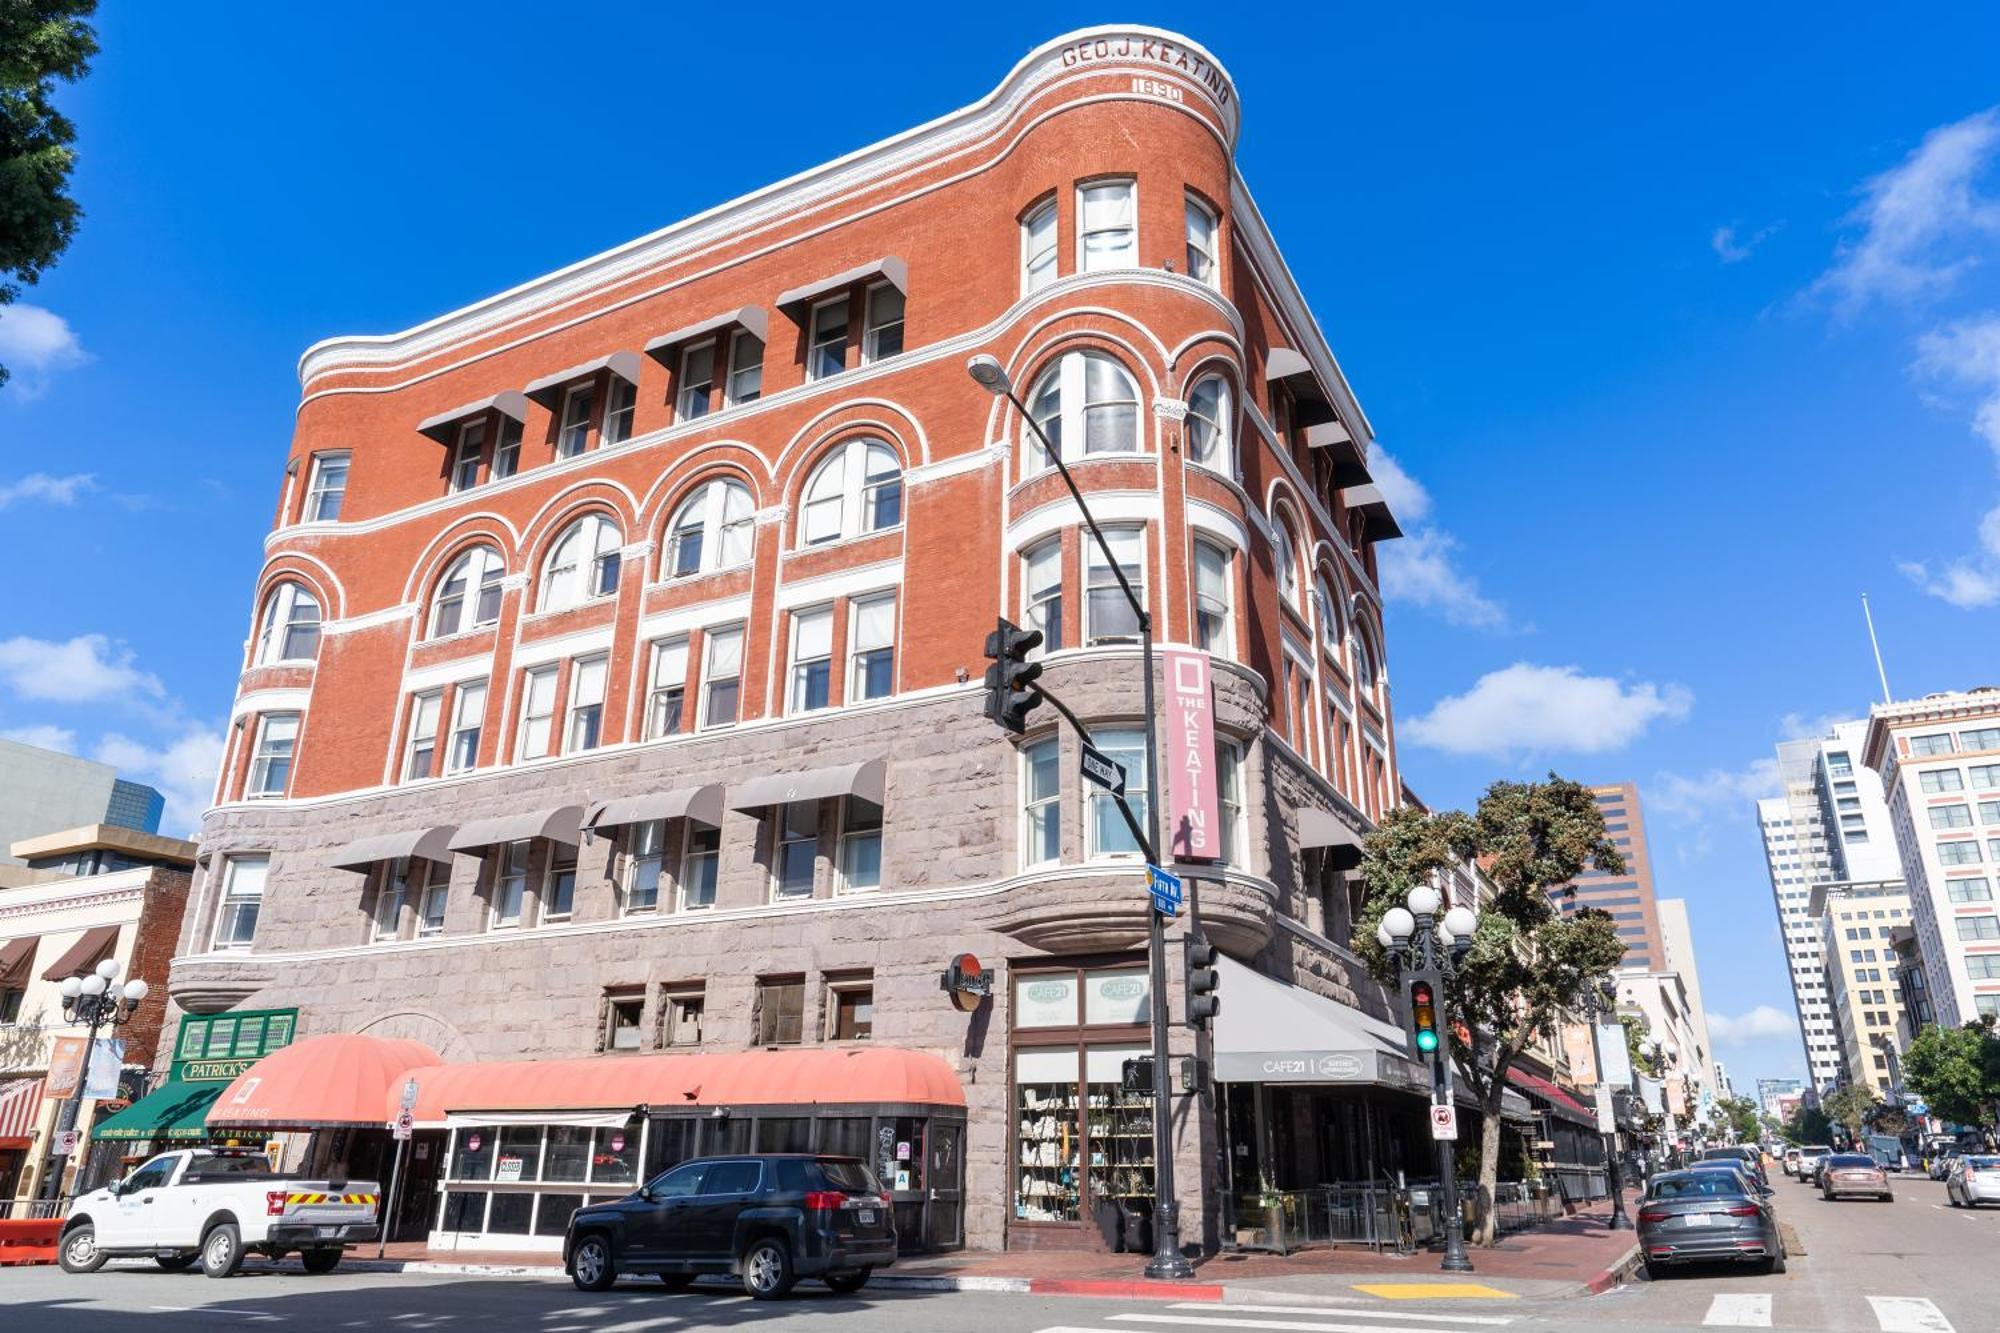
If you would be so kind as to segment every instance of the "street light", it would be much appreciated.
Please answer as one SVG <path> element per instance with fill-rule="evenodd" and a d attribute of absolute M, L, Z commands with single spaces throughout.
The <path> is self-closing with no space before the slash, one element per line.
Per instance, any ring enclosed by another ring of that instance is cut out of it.
<path fill-rule="evenodd" d="M 1136 618 L 1142 649 L 1147 815 L 1144 828 L 1132 825 L 1148 864 L 1158 866 L 1160 788 L 1158 774 L 1152 618 L 1141 598 L 1136 594 L 1057 449 L 1015 393 L 1005 369 L 992 355 L 980 354 L 968 359 L 967 372 L 979 386 L 1011 403 L 1036 436 L 1047 459 L 1061 477 Z M 1165 915 L 1155 907 L 1148 909 L 1153 1079 L 1153 1139 L 1156 1180 L 1153 1254 L 1144 1271 L 1151 1278 L 1188 1278 L 1194 1269 L 1181 1252 L 1173 1164 L 1166 992 Z"/>
<path fill-rule="evenodd" d="M 1585 992 L 1584 1003 L 1590 1022 L 1594 1061 L 1599 1085 L 1609 1087 L 1605 1078 L 1598 1017 L 1615 1016 L 1618 996 L 1617 982 L 1607 976 Z M 1615 1231 L 1634 1228 L 1624 1206 L 1621 1170 L 1618 1155 L 1615 1091 L 1608 1098 L 1613 1110 L 1612 1128 L 1604 1134 L 1607 1170 L 1607 1184 L 1612 1210 L 1607 1229 Z M 1621 1024 L 1619 1040 L 1625 1039 Z"/>
<path fill-rule="evenodd" d="M 1420 884 L 1409 890 L 1404 905 L 1392 906 L 1383 916 L 1376 935 L 1396 972 L 1402 975 L 1408 997 L 1413 1046 L 1430 1061 L 1433 1106 L 1452 1105 L 1453 1087 L 1445 1045 L 1441 1038 L 1444 985 L 1455 977 L 1472 943 L 1478 919 L 1470 908 L 1455 905 L 1439 919 L 1437 913 L 1444 900 L 1434 885 Z M 1438 1139 L 1437 1153 L 1445 1228 L 1445 1254 L 1440 1266 L 1443 1271 L 1470 1272 L 1474 1268 L 1466 1254 L 1451 1140 Z"/>
<path fill-rule="evenodd" d="M 43 1199 L 58 1199 L 63 1170 L 59 1160 L 66 1155 L 63 1140 L 76 1127 L 89 1078 L 89 1068 L 101 1027 L 117 1027 L 131 1020 L 151 989 L 142 977 L 116 984 L 123 967 L 116 959 L 105 959 L 89 974 L 64 978 L 59 987 L 65 1023 L 88 1025 L 83 1061 L 73 1094 L 62 1103 L 41 1187 Z"/>

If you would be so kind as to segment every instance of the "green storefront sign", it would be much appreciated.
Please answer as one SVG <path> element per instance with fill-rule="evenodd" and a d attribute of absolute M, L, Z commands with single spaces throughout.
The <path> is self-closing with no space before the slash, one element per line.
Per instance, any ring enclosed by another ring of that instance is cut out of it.
<path fill-rule="evenodd" d="M 176 1041 L 170 1076 L 150 1093 L 92 1128 L 92 1138 L 117 1141 L 199 1141 L 206 1138 L 205 1115 L 226 1084 L 263 1056 L 290 1043 L 296 1028 L 296 1008 L 184 1017 Z"/>

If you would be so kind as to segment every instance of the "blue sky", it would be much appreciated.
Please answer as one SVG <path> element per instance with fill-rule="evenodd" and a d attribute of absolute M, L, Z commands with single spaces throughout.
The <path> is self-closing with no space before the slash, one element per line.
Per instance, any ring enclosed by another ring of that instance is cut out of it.
<path fill-rule="evenodd" d="M 1688 7 L 1661 14 L 1318 5 L 1237 29 L 1211 6 L 1158 5 L 1138 18 L 1185 32 L 1215 50 L 1240 85 L 1245 174 L 1376 427 L 1409 538 L 1393 553 L 1390 664 L 1408 778 L 1433 803 L 1468 803 L 1487 780 L 1544 771 L 1641 783 L 1663 892 L 1689 897 L 1721 1054 L 1740 1085 L 1802 1066 L 1751 810 L 1776 739 L 1819 718 L 1860 713 L 1876 692 L 1857 597 L 1871 593 L 1898 695 L 2000 680 L 2000 277 L 1992 264 L 2000 238 L 2000 18 L 1988 7 Z M 96 71 L 63 99 L 80 125 L 82 228 L 69 256 L 0 323 L 0 355 L 17 374 L 0 403 L 0 729 L 107 756 L 172 791 L 183 822 L 209 781 L 295 407 L 297 354 L 323 335 L 400 329 L 976 99 L 1038 40 L 1112 15 L 1058 3 L 976 22 L 938 6 L 874 6 L 865 30 L 806 9 L 732 32 L 712 14 L 692 29 L 667 6 L 598 4 L 572 40 L 535 5 L 106 6 Z"/>

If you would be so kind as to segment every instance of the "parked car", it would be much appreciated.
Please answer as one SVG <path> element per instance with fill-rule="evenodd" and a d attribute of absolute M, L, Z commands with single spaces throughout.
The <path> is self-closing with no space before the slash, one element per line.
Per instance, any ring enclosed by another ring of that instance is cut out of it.
<path fill-rule="evenodd" d="M 1802 1147 L 1797 1174 L 1801 1181 L 1813 1180 L 1816 1185 L 1815 1176 L 1819 1163 L 1834 1151 L 1830 1145 L 1806 1145 Z"/>
<path fill-rule="evenodd" d="M 1738 1161 L 1726 1159 L 1696 1162 L 1686 1169 L 1690 1171 L 1723 1173 L 1733 1177 L 1744 1193 L 1762 1198 L 1770 1198 L 1774 1192 L 1770 1186 L 1758 1180 Z"/>
<path fill-rule="evenodd" d="M 1893 1196 L 1886 1168 L 1871 1154 L 1841 1153 L 1825 1157 L 1820 1173 L 1820 1186 L 1823 1200 L 1830 1200 L 1851 1196 L 1864 1196 L 1892 1202 Z"/>
<path fill-rule="evenodd" d="M 1927 1172 L 1932 1180 L 1946 1180 L 1955 1162 L 1962 1155 L 1956 1144 L 1944 1146 L 1936 1150 L 1930 1160 Z"/>
<path fill-rule="evenodd" d="M 867 1166 L 855 1158 L 798 1154 L 767 1154 L 696 1159 L 673 1167 L 624 1198 L 579 1209 L 570 1218 L 564 1241 L 564 1264 L 576 1287 L 586 1291 L 605 1291 L 621 1273 L 655 1273 L 671 1289 L 683 1289 L 704 1273 L 737 1276 L 748 1294 L 758 1299 L 782 1298 L 801 1277 L 817 1277 L 839 1293 L 860 1290 L 874 1270 L 893 1264 L 898 1249 L 890 1201 Z"/>
<path fill-rule="evenodd" d="M 1954 1157 L 1945 1179 L 1947 1199 L 1952 1206 L 1978 1206 L 1987 1202 L 2000 1202 L 2000 1156 L 1960 1154 Z"/>
<path fill-rule="evenodd" d="M 1658 1277 L 1673 1264 L 1706 1261 L 1758 1262 L 1767 1273 L 1783 1273 L 1787 1265 L 1776 1214 L 1765 1197 L 1745 1187 L 1749 1178 L 1739 1171 L 1708 1169 L 1664 1173 L 1651 1180 L 1638 1214 L 1638 1238 L 1648 1278 Z"/>
<path fill-rule="evenodd" d="M 152 1257 L 163 1270 L 182 1271 L 199 1261 L 206 1275 L 217 1279 L 234 1275 L 248 1253 L 276 1260 L 296 1250 L 307 1272 L 319 1274 L 336 1268 L 347 1244 L 376 1239 L 379 1189 L 373 1181 L 299 1179 L 271 1171 L 266 1156 L 256 1151 L 185 1149 L 155 1155 L 125 1178 L 74 1200 L 61 1225 L 58 1261 L 67 1273 L 94 1273 L 110 1257 Z"/>
<path fill-rule="evenodd" d="M 1796 1179 L 1802 1151 L 1800 1147 L 1793 1145 L 1785 1148 L 1782 1154 L 1781 1161 L 1784 1174 Z"/>
<path fill-rule="evenodd" d="M 1730 1147 L 1714 1147 L 1703 1150 L 1700 1161 L 1721 1161 L 1732 1160 L 1741 1162 L 1759 1183 L 1769 1183 L 1760 1150 L 1754 1146 L 1734 1146 Z"/>

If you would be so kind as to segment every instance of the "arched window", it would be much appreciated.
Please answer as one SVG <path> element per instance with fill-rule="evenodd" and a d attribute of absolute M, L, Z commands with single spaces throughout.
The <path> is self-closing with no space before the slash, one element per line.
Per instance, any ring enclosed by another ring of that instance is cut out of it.
<path fill-rule="evenodd" d="M 895 527 L 902 521 L 902 479 L 898 457 L 888 446 L 876 440 L 856 439 L 837 447 L 816 467 L 803 492 L 800 545 L 814 545 Z"/>
<path fill-rule="evenodd" d="M 680 577 L 747 564 L 751 557 L 755 510 L 748 488 L 736 480 L 718 479 L 702 484 L 680 506 L 670 522 L 668 547 L 663 564 L 664 577 Z"/>
<path fill-rule="evenodd" d="M 1189 461 L 1227 475 L 1233 473 L 1231 392 L 1228 383 L 1220 376 L 1208 376 L 1198 382 L 1189 395 L 1186 422 L 1187 450 Z"/>
<path fill-rule="evenodd" d="M 545 611 L 566 609 L 615 592 L 619 582 L 621 533 L 617 525 L 607 515 L 591 513 L 578 520 L 565 531 L 552 548 L 543 573 L 538 609 Z"/>
<path fill-rule="evenodd" d="M 451 564 L 437 586 L 426 638 L 441 638 L 495 623 L 499 615 L 504 569 L 500 553 L 490 546 L 478 545 L 460 554 Z"/>
<path fill-rule="evenodd" d="M 1281 516 L 1273 520 L 1273 558 L 1278 589 L 1284 602 L 1295 610 L 1300 609 L 1300 575 L 1297 562 L 1296 545 L 1290 526 Z"/>
<path fill-rule="evenodd" d="M 1378 677 L 1378 661 L 1367 627 L 1357 620 L 1352 631 L 1352 644 L 1354 675 L 1357 690 L 1364 695 L 1372 698 L 1375 693 Z"/>
<path fill-rule="evenodd" d="M 261 618 L 255 657 L 256 665 L 269 665 L 284 662 L 311 661 L 316 657 L 321 627 L 321 609 L 315 597 L 302 584 L 286 580 L 278 585 L 267 598 Z"/>
<path fill-rule="evenodd" d="M 1134 380 L 1115 359 L 1098 351 L 1067 352 L 1042 374 L 1029 397 L 1031 415 L 1066 462 L 1090 454 L 1139 452 L 1139 391 Z M 1037 439 L 1028 431 L 1023 473 L 1027 475 L 1050 466 Z"/>
<path fill-rule="evenodd" d="M 1319 622 L 1319 630 L 1322 647 L 1330 655 L 1338 656 L 1341 645 L 1346 636 L 1338 599 L 1333 590 L 1334 584 L 1323 570 L 1315 581 L 1314 595 Z"/>

